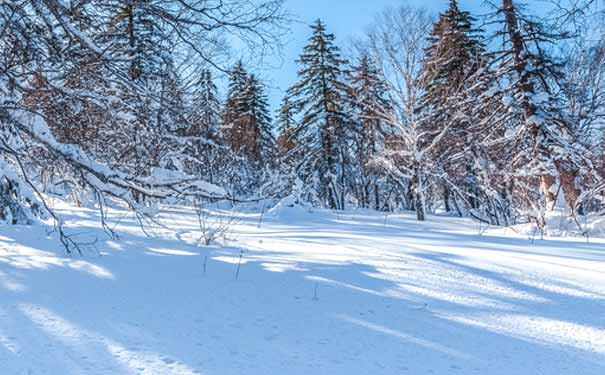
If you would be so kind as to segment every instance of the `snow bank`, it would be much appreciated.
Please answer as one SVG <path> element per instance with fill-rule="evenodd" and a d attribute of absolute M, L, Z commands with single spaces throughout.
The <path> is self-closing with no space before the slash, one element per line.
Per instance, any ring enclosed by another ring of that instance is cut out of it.
<path fill-rule="evenodd" d="M 313 216 L 314 209 L 300 204 L 298 198 L 293 195 L 289 195 L 281 200 L 267 212 L 266 216 L 271 219 L 284 221 L 290 223 L 305 219 Z"/>
<path fill-rule="evenodd" d="M 553 237 L 585 237 L 586 233 L 591 237 L 605 237 L 605 216 L 594 214 L 586 216 L 578 216 L 578 221 L 575 220 L 566 213 L 562 212 L 550 212 L 546 214 L 546 235 Z M 529 236 L 533 236 L 537 234 L 536 224 L 530 223 L 514 225 L 513 228 L 516 232 Z"/>

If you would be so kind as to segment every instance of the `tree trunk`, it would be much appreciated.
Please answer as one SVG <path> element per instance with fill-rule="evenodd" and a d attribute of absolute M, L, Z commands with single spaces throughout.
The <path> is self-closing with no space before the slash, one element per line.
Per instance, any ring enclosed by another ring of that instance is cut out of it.
<path fill-rule="evenodd" d="M 415 207 L 418 221 L 425 221 L 425 203 L 424 188 L 422 178 L 422 173 L 420 167 L 417 167 L 415 173 Z"/>
<path fill-rule="evenodd" d="M 541 189 L 544 195 L 545 201 L 545 206 L 548 211 L 552 211 L 555 207 L 556 203 L 556 193 L 552 192 L 552 188 L 555 184 L 556 180 L 555 177 L 548 175 L 542 175 L 540 179 Z"/>
<path fill-rule="evenodd" d="M 450 192 L 447 186 L 444 184 L 443 198 L 444 200 L 444 207 L 446 212 L 451 212 L 452 210 L 450 206 Z"/>
<path fill-rule="evenodd" d="M 381 210 L 380 203 L 380 196 L 378 184 L 374 183 L 374 196 L 375 206 L 375 210 L 379 211 Z"/>
<path fill-rule="evenodd" d="M 503 0 L 503 11 L 505 18 L 506 25 L 510 40 L 513 59 L 514 67 L 519 77 L 519 85 L 520 89 L 524 94 L 520 105 L 523 110 L 525 120 L 527 121 L 536 115 L 537 109 L 536 105 L 529 99 L 535 95 L 535 87 L 529 76 L 529 72 L 527 68 L 527 59 L 525 58 L 526 48 L 519 27 L 517 12 L 512 0 Z M 532 122 L 529 128 L 529 132 L 531 136 L 531 143 L 534 149 L 535 157 L 539 157 L 541 152 L 549 152 L 538 144 L 538 134 L 539 132 L 538 125 Z M 549 189 L 548 182 L 554 181 L 555 177 L 546 173 L 540 176 L 541 182 L 541 189 L 546 201 L 545 203 L 547 207 L 552 198 L 552 194 Z"/>
<path fill-rule="evenodd" d="M 576 183 L 577 178 L 580 172 L 574 169 L 565 167 L 562 162 L 557 162 L 557 169 L 559 170 L 561 187 L 563 191 L 565 198 L 566 203 L 571 210 L 574 217 L 577 213 L 578 207 L 578 199 L 580 196 L 581 192 Z"/>

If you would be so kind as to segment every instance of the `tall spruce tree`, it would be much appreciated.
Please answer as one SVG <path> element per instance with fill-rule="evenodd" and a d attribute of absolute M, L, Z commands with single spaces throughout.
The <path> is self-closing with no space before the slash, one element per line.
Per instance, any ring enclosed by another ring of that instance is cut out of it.
<path fill-rule="evenodd" d="M 134 0 L 130 1 L 110 0 L 92 0 L 98 10 L 97 18 L 102 26 L 93 39 L 101 45 L 110 46 L 111 53 L 115 60 L 109 70 L 104 71 L 115 83 L 115 95 L 119 98 L 120 104 L 113 125 L 113 130 L 121 135 L 118 153 L 116 162 L 131 172 L 141 175 L 149 174 L 151 168 L 160 166 L 166 150 L 163 139 L 175 124 L 168 124 L 176 109 L 173 102 L 168 98 L 169 80 L 176 79 L 175 64 L 173 59 L 174 45 L 174 38 L 162 20 L 155 3 L 150 0 Z"/>
<path fill-rule="evenodd" d="M 501 63 L 498 72 L 504 83 L 502 90 L 505 107 L 499 122 L 491 125 L 505 127 L 507 131 L 501 142 L 507 143 L 508 155 L 500 155 L 509 158 L 510 174 L 514 179 L 518 200 L 528 208 L 529 215 L 542 229 L 545 225 L 544 212 L 554 207 L 557 198 L 556 191 L 559 184 L 574 217 L 577 211 L 582 192 L 580 181 L 584 178 L 592 178 L 582 173 L 593 168 L 589 165 L 590 151 L 580 143 L 580 128 L 570 115 L 560 95 L 560 83 L 563 76 L 561 65 L 548 51 L 547 45 L 557 43 L 565 36 L 547 30 L 545 23 L 523 13 L 517 2 L 512 0 L 502 0 L 496 11 L 502 26 L 498 34 L 505 36 L 506 48 L 496 55 Z"/>
<path fill-rule="evenodd" d="M 278 133 L 277 145 L 278 149 L 278 153 L 283 162 L 287 162 L 286 159 L 289 153 L 295 146 L 293 139 L 297 125 L 293 108 L 289 99 L 286 95 L 283 99 L 277 114 L 276 123 L 276 129 Z"/>
<path fill-rule="evenodd" d="M 154 2 L 150 0 L 132 0 L 128 1 L 114 0 L 94 0 L 102 11 L 98 16 L 105 18 L 104 22 L 106 26 L 99 38 L 103 42 L 112 44 L 114 53 L 122 58 L 124 67 L 130 79 L 142 83 L 147 83 L 151 80 L 156 79 L 162 74 L 161 66 L 165 48 L 171 39 L 162 27 L 163 23 L 159 21 Z"/>
<path fill-rule="evenodd" d="M 466 83 L 466 78 L 481 66 L 485 49 L 482 42 L 481 31 L 473 27 L 474 19 L 469 12 L 460 10 L 456 0 L 451 0 L 447 11 L 441 14 L 433 26 L 429 39 L 429 45 L 425 52 L 422 80 L 426 91 L 425 98 L 427 105 L 440 103 L 444 102 L 449 94 L 460 92 Z"/>
<path fill-rule="evenodd" d="M 244 95 L 245 107 L 247 111 L 244 114 L 244 121 L 246 125 L 250 129 L 249 133 L 252 137 L 247 140 L 249 152 L 248 156 L 252 160 L 257 163 L 257 168 L 262 169 L 271 165 L 275 152 L 275 141 L 272 129 L 272 120 L 269 107 L 268 100 L 263 84 L 252 74 L 247 81 Z"/>
<path fill-rule="evenodd" d="M 253 193 L 257 191 L 265 169 L 273 167 L 273 159 L 275 152 L 275 141 L 272 131 L 272 120 L 270 115 L 268 101 L 264 86 L 255 76 L 248 73 L 239 61 L 230 72 L 228 92 L 222 115 L 222 134 L 225 141 L 232 153 L 233 160 L 229 161 L 230 179 L 239 181 L 239 186 L 234 186 L 233 190 L 243 194 Z"/>
<path fill-rule="evenodd" d="M 299 81 L 288 92 L 288 96 L 300 119 L 293 141 L 304 157 L 298 164 L 297 172 L 302 180 L 306 182 L 309 192 L 323 205 L 333 209 L 343 209 L 345 204 L 347 164 L 349 158 L 347 145 L 349 120 L 346 112 L 347 92 L 342 70 L 347 62 L 341 56 L 339 49 L 334 43 L 334 35 L 326 31 L 326 27 L 320 19 L 311 26 L 313 34 L 297 61 L 303 67 L 298 71 Z"/>
<path fill-rule="evenodd" d="M 384 147 L 384 134 L 385 128 L 384 113 L 390 111 L 390 105 L 387 86 L 374 63 L 367 54 L 363 54 L 356 65 L 352 67 L 348 75 L 355 127 L 355 158 L 357 171 L 353 187 L 360 203 L 364 207 L 372 207 L 377 210 L 382 208 L 381 197 L 384 193 L 380 185 L 381 174 L 374 164 L 374 160 L 382 151 Z"/>
<path fill-rule="evenodd" d="M 190 125 L 188 135 L 199 137 L 204 137 L 207 141 L 215 142 L 218 140 L 220 129 L 221 104 L 218 95 L 218 90 L 213 78 L 212 72 L 208 69 L 203 69 L 200 73 L 198 81 L 196 83 L 193 94 L 189 121 Z"/>
<path fill-rule="evenodd" d="M 182 151 L 185 171 L 193 175 L 202 176 L 211 182 L 215 182 L 219 174 L 220 164 L 225 161 L 220 157 L 225 155 L 222 145 L 222 140 L 220 136 L 221 108 L 217 87 L 213 79 L 212 72 L 208 69 L 202 69 L 194 84 L 188 109 L 182 126 L 177 129 L 178 142 L 182 145 Z"/>
<path fill-rule="evenodd" d="M 246 91 L 249 75 L 245 69 L 242 62 L 238 61 L 234 66 L 229 73 L 229 80 L 227 94 L 222 113 L 222 124 L 221 129 L 222 135 L 229 147 L 236 152 L 239 152 L 243 145 L 245 137 L 242 126 L 242 118 L 244 114 L 248 112 L 247 104 L 245 99 Z"/>
<path fill-rule="evenodd" d="M 478 76 L 486 64 L 485 51 L 479 31 L 473 27 L 474 18 L 468 12 L 460 10 L 456 0 L 451 0 L 446 12 L 442 13 L 434 24 L 429 39 L 429 45 L 425 52 L 421 81 L 424 91 L 419 110 L 420 129 L 434 135 L 425 138 L 425 142 L 433 142 L 434 138 L 446 129 L 446 134 L 432 150 L 430 157 L 445 175 L 439 184 L 446 212 L 453 210 L 450 201 L 457 198 L 452 196 L 451 191 L 468 195 L 476 188 L 472 168 L 473 160 L 468 151 L 471 145 L 477 141 L 475 137 L 478 129 L 470 129 L 477 121 L 471 117 L 471 112 L 463 113 L 459 110 L 464 107 L 470 95 L 475 95 L 472 89 L 483 78 Z M 466 202 L 472 202 L 472 206 L 476 206 L 476 199 L 470 199 Z"/>

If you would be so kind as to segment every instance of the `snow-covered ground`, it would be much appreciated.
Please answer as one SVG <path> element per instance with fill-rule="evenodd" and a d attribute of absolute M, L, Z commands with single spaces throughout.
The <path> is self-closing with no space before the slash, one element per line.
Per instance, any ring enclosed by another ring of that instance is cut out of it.
<path fill-rule="evenodd" d="M 54 234 L 47 235 L 45 227 L 0 226 L 0 375 L 69 374 L 198 374 L 219 375 L 242 374 L 369 374 L 546 374 L 605 374 L 605 240 L 550 238 L 533 244 L 527 238 L 502 229 L 488 230 L 480 236 L 478 225 L 470 220 L 433 216 L 425 223 L 417 223 L 410 214 L 386 216 L 368 212 L 335 213 L 278 207 L 268 213 L 259 229 L 259 214 L 240 213 L 227 247 L 194 247 L 198 228 L 194 211 L 170 206 L 159 217 L 165 228 L 157 227 L 146 237 L 132 216 L 120 211 L 110 211 L 110 219 L 121 239 L 111 240 L 100 229 L 96 210 L 59 207 L 70 223 L 68 230 L 84 242 L 97 238 L 95 246 L 102 256 L 89 252 L 82 256 L 65 256 Z M 237 281 L 235 277 L 242 253 L 242 260 Z"/>

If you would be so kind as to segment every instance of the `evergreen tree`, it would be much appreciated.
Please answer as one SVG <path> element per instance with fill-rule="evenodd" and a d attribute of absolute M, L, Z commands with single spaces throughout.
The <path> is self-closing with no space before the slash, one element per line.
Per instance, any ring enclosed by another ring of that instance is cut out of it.
<path fill-rule="evenodd" d="M 272 131 L 272 122 L 267 98 L 264 87 L 258 79 L 253 75 L 248 78 L 244 95 L 245 107 L 247 111 L 244 115 L 248 127 L 252 129 L 250 132 L 252 136 L 249 140 L 250 158 L 258 163 L 258 168 L 261 169 L 268 166 L 272 163 L 275 151 L 275 140 Z"/>
<path fill-rule="evenodd" d="M 124 68 L 131 80 L 143 84 L 158 78 L 162 73 L 161 65 L 165 56 L 163 52 L 172 40 L 166 31 L 162 29 L 162 23 L 157 15 L 157 8 L 152 0 L 132 0 L 128 1 L 114 0 L 94 0 L 102 11 L 99 16 L 104 17 L 105 29 L 99 39 L 106 43 L 111 43 L 114 54 L 123 58 Z"/>
<path fill-rule="evenodd" d="M 343 209 L 346 195 L 346 171 L 348 159 L 348 149 L 347 144 L 349 119 L 346 113 L 346 102 L 347 92 L 343 77 L 342 67 L 346 64 L 334 42 L 334 35 L 326 32 L 325 25 L 318 19 L 312 27 L 313 34 L 297 62 L 303 67 L 298 71 L 299 81 L 288 92 L 289 100 L 301 118 L 293 140 L 304 159 L 299 162 L 298 175 L 308 184 L 307 188 L 314 194 L 321 204 L 334 209 Z"/>
<path fill-rule="evenodd" d="M 245 97 L 249 75 L 243 66 L 242 62 L 238 61 L 229 73 L 229 79 L 227 96 L 222 113 L 222 128 L 221 126 L 222 135 L 228 145 L 237 153 L 244 147 L 245 137 L 244 130 L 242 124 L 242 116 L 249 111 Z"/>
<path fill-rule="evenodd" d="M 562 107 L 560 98 L 556 97 L 554 89 L 561 76 L 560 65 L 541 47 L 544 43 L 555 42 L 558 38 L 545 30 L 544 25 L 530 20 L 523 16 L 511 0 L 503 0 L 502 9 L 505 19 L 506 30 L 509 36 L 511 63 L 509 71 L 514 78 L 509 90 L 512 98 L 511 104 L 516 105 L 515 110 L 520 117 L 516 128 L 513 163 L 521 173 L 540 177 L 546 208 L 554 202 L 556 198 L 552 190 L 555 178 L 559 176 L 561 184 L 571 209 L 575 210 L 575 199 L 579 194 L 575 185 L 575 180 L 583 158 L 582 153 L 587 150 L 578 149 L 574 143 L 578 128 L 576 123 L 571 122 Z M 531 48 L 529 42 L 533 42 L 538 48 Z"/>
<path fill-rule="evenodd" d="M 192 136 L 203 137 L 210 141 L 216 142 L 219 137 L 220 128 L 221 104 L 218 95 L 218 89 L 213 79 L 212 72 L 208 69 L 203 69 L 200 74 L 200 78 L 197 82 L 193 93 L 192 108 L 190 117 L 188 121 L 190 125 L 186 134 Z"/>
<path fill-rule="evenodd" d="M 486 95 L 485 107 L 494 99 L 502 103 L 497 116 L 490 116 L 491 127 L 501 128 L 504 135 L 499 141 L 501 153 L 497 157 L 508 160 L 505 172 L 513 186 L 517 207 L 524 207 L 530 218 L 542 229 L 545 225 L 545 212 L 555 207 L 559 184 L 573 216 L 577 213 L 582 192 L 580 181 L 590 177 L 582 172 L 594 169 L 590 164 L 590 152 L 581 142 L 582 136 L 577 122 L 569 114 L 561 95 L 557 95 L 561 88 L 560 84 L 563 77 L 562 66 L 548 51 L 547 45 L 558 43 L 563 36 L 549 31 L 544 23 L 525 14 L 513 0 L 502 0 L 496 11 L 502 26 L 498 34 L 505 36 L 506 47 L 495 55 L 494 61 L 498 63 L 497 76 L 502 85 L 497 95 Z"/>
<path fill-rule="evenodd" d="M 268 102 L 264 87 L 256 77 L 247 73 L 240 61 L 231 71 L 227 98 L 223 113 L 223 132 L 228 143 L 234 152 L 254 163 L 270 162 L 275 146 L 271 128 L 272 124 Z"/>
<path fill-rule="evenodd" d="M 444 102 L 450 94 L 457 94 L 468 84 L 467 79 L 472 73 L 481 67 L 485 50 L 480 35 L 480 30 L 474 28 L 472 24 L 475 20 L 468 12 L 459 9 L 456 0 L 450 0 L 450 5 L 446 12 L 440 15 L 429 37 L 429 45 L 425 52 L 422 76 L 423 85 L 426 91 L 425 96 L 426 105 L 436 105 Z"/>
<path fill-rule="evenodd" d="M 173 57 L 174 47 L 174 35 L 165 29 L 166 23 L 162 21 L 155 3 L 151 0 L 134 0 L 125 2 L 117 0 L 102 1 L 94 0 L 102 27 L 94 38 L 102 45 L 110 46 L 115 61 L 106 73 L 115 83 L 113 88 L 120 101 L 116 109 L 117 115 L 112 123 L 113 130 L 121 134 L 117 162 L 128 171 L 141 175 L 150 173 L 151 168 L 160 166 L 167 150 L 163 143 L 168 132 L 176 130 L 175 112 L 181 110 L 175 101 L 169 99 L 170 86 L 175 84 L 177 79 Z"/>
<path fill-rule="evenodd" d="M 359 201 L 363 207 L 381 208 L 381 197 L 383 193 L 380 184 L 381 174 L 373 160 L 384 150 L 384 133 L 386 125 L 383 120 L 385 112 L 389 112 L 391 106 L 389 101 L 386 84 L 380 75 L 376 66 L 367 54 L 363 54 L 356 65 L 352 67 L 348 75 L 348 80 L 350 87 L 355 128 L 355 157 L 357 168 L 354 187 Z"/>
<path fill-rule="evenodd" d="M 155 126 L 156 130 L 156 136 L 150 144 L 154 144 L 157 151 L 157 160 L 156 165 L 162 167 L 182 171 L 186 170 L 183 162 L 186 158 L 184 145 L 184 141 L 181 137 L 183 131 L 189 127 L 185 102 L 185 93 L 184 86 L 171 58 L 162 66 L 163 69 L 157 90 L 157 100 L 155 100 L 152 107 L 156 116 Z"/>
<path fill-rule="evenodd" d="M 223 121 L 222 126 L 222 133 L 226 143 L 232 153 L 231 165 L 227 168 L 230 172 L 229 177 L 231 181 L 239 181 L 238 186 L 234 186 L 233 190 L 241 194 L 248 194 L 256 192 L 265 170 L 272 167 L 275 150 L 275 141 L 272 131 L 272 120 L 270 115 L 268 101 L 264 86 L 255 76 L 248 73 L 239 61 L 230 72 L 228 94 L 222 114 Z"/>
<path fill-rule="evenodd" d="M 182 121 L 183 126 L 179 127 L 176 132 L 177 141 L 181 146 L 182 157 L 185 171 L 190 174 L 203 177 L 213 183 L 217 182 L 222 164 L 226 155 L 220 133 L 221 115 L 221 105 L 218 95 L 218 91 L 210 70 L 202 69 L 197 80 L 195 81 L 190 101 L 187 101 L 188 105 L 185 117 Z"/>
<path fill-rule="evenodd" d="M 290 151 L 295 147 L 293 140 L 297 126 L 294 111 L 289 99 L 286 95 L 282 100 L 278 113 L 276 121 L 276 127 L 279 135 L 277 140 L 278 152 L 281 158 L 285 158 Z"/>
<path fill-rule="evenodd" d="M 468 151 L 470 146 L 476 142 L 477 129 L 470 129 L 477 121 L 470 114 L 461 112 L 467 100 L 476 94 L 473 90 L 479 81 L 483 79 L 479 74 L 487 74 L 483 70 L 487 62 L 484 56 L 485 49 L 482 43 L 479 30 L 473 27 L 474 18 L 468 12 L 459 10 L 456 0 L 450 0 L 449 7 L 434 24 L 429 39 L 429 45 L 425 52 L 421 81 L 424 92 L 420 104 L 419 113 L 420 129 L 432 135 L 423 140 L 428 143 L 433 142 L 436 136 L 445 130 L 446 134 L 432 150 L 430 157 L 442 170 L 445 178 L 441 181 L 440 186 L 446 211 L 453 210 L 449 202 L 457 197 L 449 197 L 452 190 L 468 194 L 474 189 L 472 171 L 473 160 Z"/>

